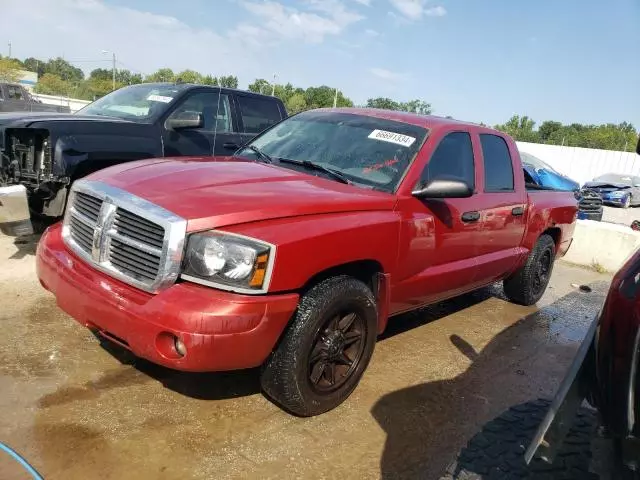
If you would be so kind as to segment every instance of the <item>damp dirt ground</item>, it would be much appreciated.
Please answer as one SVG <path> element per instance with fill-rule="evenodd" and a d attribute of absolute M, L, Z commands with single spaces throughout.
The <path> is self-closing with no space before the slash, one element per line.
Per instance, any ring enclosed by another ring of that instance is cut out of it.
<path fill-rule="evenodd" d="M 46 479 L 142 479 L 311 478 L 438 478 L 454 455 L 483 425 L 510 406 L 538 398 L 550 398 L 562 378 L 590 322 L 603 299 L 611 277 L 557 262 L 550 286 L 542 301 L 535 308 L 508 304 L 498 285 L 391 320 L 387 332 L 380 338 L 371 363 L 360 385 L 346 402 L 334 411 L 311 419 L 294 418 L 280 410 L 261 395 L 257 370 L 216 374 L 186 374 L 151 365 L 116 348 L 101 346 L 94 336 L 57 308 L 53 296 L 40 287 L 35 274 L 35 237 L 16 244 L 12 238 L 0 238 L 0 440 L 22 453 Z M 6 455 L 0 454 L 0 480 L 29 479 Z M 589 285 L 591 293 L 579 291 L 578 285 Z"/>

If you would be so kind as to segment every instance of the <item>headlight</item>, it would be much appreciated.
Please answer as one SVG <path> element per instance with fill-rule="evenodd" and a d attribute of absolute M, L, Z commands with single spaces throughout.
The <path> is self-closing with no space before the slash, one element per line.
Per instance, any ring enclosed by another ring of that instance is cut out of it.
<path fill-rule="evenodd" d="M 613 192 L 609 192 L 609 195 L 613 197 L 620 197 L 625 195 L 627 193 L 623 191 L 611 191 Z"/>
<path fill-rule="evenodd" d="M 213 231 L 189 235 L 182 276 L 183 279 L 218 288 L 246 293 L 263 293 L 267 290 L 271 267 L 275 250 L 274 246 L 261 241 L 227 233 Z"/>

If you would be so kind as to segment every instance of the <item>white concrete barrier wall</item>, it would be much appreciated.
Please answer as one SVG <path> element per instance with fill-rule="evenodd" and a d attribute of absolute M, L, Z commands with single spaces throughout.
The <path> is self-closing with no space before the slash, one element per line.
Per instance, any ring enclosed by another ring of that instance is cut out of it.
<path fill-rule="evenodd" d="M 575 229 L 572 243 L 563 260 L 577 264 L 592 267 L 597 265 L 611 272 L 616 272 L 630 255 L 640 246 L 640 233 L 626 226 L 588 220 L 578 220 Z"/>
<path fill-rule="evenodd" d="M 544 161 L 560 172 L 568 176 L 582 185 L 600 175 L 607 173 L 616 173 L 636 175 L 640 175 L 640 156 L 634 152 L 625 152 L 541 144 L 524 142 L 516 142 L 520 150 L 537 157 Z"/>
<path fill-rule="evenodd" d="M 39 94 L 31 94 L 36 98 L 43 102 L 45 104 L 60 106 L 68 106 L 72 113 L 77 111 L 92 102 L 83 100 L 70 98 L 59 96 Z"/>

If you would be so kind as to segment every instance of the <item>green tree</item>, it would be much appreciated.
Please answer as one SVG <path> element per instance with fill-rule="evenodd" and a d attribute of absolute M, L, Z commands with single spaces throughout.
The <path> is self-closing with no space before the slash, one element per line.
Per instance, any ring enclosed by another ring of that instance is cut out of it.
<path fill-rule="evenodd" d="M 367 108 L 373 108 L 391 110 L 401 110 L 401 104 L 389 98 L 385 97 L 378 97 L 376 98 L 371 98 L 367 100 L 366 105 Z"/>
<path fill-rule="evenodd" d="M 168 68 L 163 68 L 158 70 L 152 74 L 147 76 L 144 80 L 146 82 L 175 82 L 176 77 L 172 69 Z"/>
<path fill-rule="evenodd" d="M 217 86 L 218 84 L 218 78 L 211 75 L 205 75 L 207 76 L 203 77 L 202 82 L 205 85 L 210 85 Z"/>
<path fill-rule="evenodd" d="M 556 132 L 562 128 L 562 124 L 560 122 L 552 121 L 544 121 L 540 126 L 538 130 L 539 136 L 541 141 L 547 143 L 554 134 Z"/>
<path fill-rule="evenodd" d="M 256 79 L 254 82 L 248 85 L 248 90 L 252 92 L 259 93 L 264 93 L 271 92 L 271 84 L 267 80 L 263 79 Z"/>
<path fill-rule="evenodd" d="M 29 71 L 36 72 L 39 77 L 45 74 L 45 70 L 46 62 L 32 57 L 28 57 L 30 58 L 25 59 L 23 63 L 24 69 Z"/>
<path fill-rule="evenodd" d="M 539 137 L 538 132 L 534 130 L 535 122 L 527 116 L 514 115 L 504 124 L 495 126 L 494 128 L 504 132 L 511 136 L 515 141 L 532 142 L 539 142 Z"/>
<path fill-rule="evenodd" d="M 432 113 L 432 109 L 430 104 L 422 100 L 416 99 L 411 101 L 400 103 L 400 110 L 423 115 L 428 115 Z"/>
<path fill-rule="evenodd" d="M 228 76 L 222 76 L 218 79 L 220 87 L 235 88 L 233 89 L 238 88 L 238 80 L 236 76 L 230 75 Z"/>
<path fill-rule="evenodd" d="M 52 95 L 61 95 L 65 96 L 70 94 L 71 88 L 71 84 L 63 79 L 59 76 L 51 73 L 47 73 L 39 78 L 34 90 L 38 93 Z"/>
<path fill-rule="evenodd" d="M 20 77 L 21 64 L 13 59 L 7 58 L 0 58 L 0 80 L 7 82 L 17 82 Z"/>
<path fill-rule="evenodd" d="M 176 80 L 181 82 L 188 83 L 198 84 L 202 83 L 202 75 L 194 70 L 184 70 L 176 75 Z"/>
<path fill-rule="evenodd" d="M 307 109 L 306 101 L 304 95 L 300 93 L 294 93 L 286 102 L 286 108 L 289 114 L 293 114 L 298 113 Z"/>
<path fill-rule="evenodd" d="M 69 82 L 76 82 L 84 80 L 84 74 L 82 70 L 74 66 L 62 58 L 58 56 L 57 58 L 48 60 L 45 65 L 43 71 L 50 74 L 55 75 Z"/>

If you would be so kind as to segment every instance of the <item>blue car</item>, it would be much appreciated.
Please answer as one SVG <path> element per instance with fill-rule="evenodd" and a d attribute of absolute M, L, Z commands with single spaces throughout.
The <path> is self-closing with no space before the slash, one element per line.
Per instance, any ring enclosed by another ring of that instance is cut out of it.
<path fill-rule="evenodd" d="M 526 152 L 520 152 L 520 154 L 525 172 L 525 176 L 531 177 L 530 180 L 527 178 L 528 183 L 531 179 L 536 184 L 543 187 L 556 190 L 569 191 L 579 191 L 580 187 L 579 183 L 562 174 L 540 159 Z"/>
<path fill-rule="evenodd" d="M 597 192 L 601 195 L 605 204 L 626 208 L 640 204 L 640 177 L 626 174 L 608 173 L 595 178 L 593 181 L 585 183 L 584 187 Z"/>
<path fill-rule="evenodd" d="M 520 152 L 525 176 L 525 180 L 528 185 L 534 185 L 539 188 L 567 191 L 573 191 L 575 197 L 578 202 L 578 219 L 601 221 L 603 214 L 603 202 L 600 194 L 590 189 L 586 188 L 581 189 L 578 182 L 557 171 L 552 167 L 540 159 L 526 152 Z"/>

